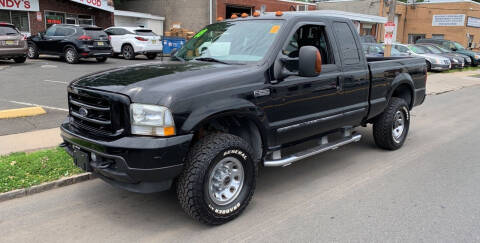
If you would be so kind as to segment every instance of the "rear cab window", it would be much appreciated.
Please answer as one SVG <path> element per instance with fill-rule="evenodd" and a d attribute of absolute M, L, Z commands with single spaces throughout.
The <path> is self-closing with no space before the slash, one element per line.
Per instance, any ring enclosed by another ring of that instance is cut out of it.
<path fill-rule="evenodd" d="M 90 27 L 86 28 L 84 28 L 85 34 L 86 35 L 92 37 L 92 39 L 103 39 L 107 38 L 107 34 L 100 28 Z"/>
<path fill-rule="evenodd" d="M 334 30 L 338 45 L 340 54 L 342 58 L 343 65 L 352 65 L 359 64 L 361 59 L 360 58 L 359 49 L 354 35 L 348 24 L 344 22 L 334 22 Z"/>
<path fill-rule="evenodd" d="M 1 26 L 0 24 L 0 35 L 17 35 L 20 33 L 12 26 Z"/>

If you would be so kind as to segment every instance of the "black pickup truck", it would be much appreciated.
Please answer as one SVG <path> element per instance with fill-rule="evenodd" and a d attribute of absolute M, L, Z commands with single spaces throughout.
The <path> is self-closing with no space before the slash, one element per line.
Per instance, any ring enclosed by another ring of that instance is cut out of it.
<path fill-rule="evenodd" d="M 241 17 L 209 25 L 199 32 L 167 63 L 151 63 L 118 68 L 89 75 L 75 80 L 68 86 L 69 116 L 61 126 L 64 147 L 74 158 L 75 164 L 87 171 L 91 171 L 110 184 L 135 192 L 148 193 L 161 191 L 176 187 L 178 198 L 186 213 L 205 224 L 222 224 L 238 216 L 247 206 L 253 195 L 259 166 L 286 166 L 307 157 L 360 140 L 361 135 L 354 132 L 355 127 L 372 124 L 375 141 L 379 147 L 389 150 L 399 149 L 405 141 L 410 127 L 410 110 L 424 102 L 427 73 L 424 58 L 366 58 L 354 26 L 349 20 L 320 14 L 278 12 L 249 17 Z M 306 149 L 305 145 L 314 143 Z"/>

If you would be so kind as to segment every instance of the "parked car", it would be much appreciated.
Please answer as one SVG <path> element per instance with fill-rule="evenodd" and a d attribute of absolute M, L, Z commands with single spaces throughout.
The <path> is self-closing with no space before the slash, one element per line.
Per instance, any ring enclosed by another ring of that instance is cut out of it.
<path fill-rule="evenodd" d="M 112 27 L 105 30 L 105 32 L 109 35 L 111 42 L 113 48 L 114 56 L 123 55 L 124 58 L 128 60 L 135 59 L 135 55 L 145 55 L 149 59 L 155 59 L 158 54 L 162 52 L 162 44 L 161 37 L 154 33 L 152 30 L 144 28 L 138 27 Z"/>
<path fill-rule="evenodd" d="M 441 46 L 454 52 L 457 53 L 461 54 L 466 55 L 472 59 L 472 66 L 476 66 L 480 64 L 480 54 L 472 51 L 468 50 L 460 44 L 456 42 L 448 40 L 436 39 L 420 39 L 415 43 L 420 44 L 435 44 Z"/>
<path fill-rule="evenodd" d="M 131 191 L 148 193 L 166 190 L 176 184 L 179 202 L 188 215 L 207 224 L 216 225 L 225 223 L 239 216 L 249 203 L 254 193 L 258 167 L 283 167 L 304 159 L 360 140 L 362 135 L 354 132 L 355 127 L 373 123 L 373 138 L 378 146 L 387 150 L 398 150 L 405 143 L 410 126 L 410 110 L 423 103 L 426 97 L 427 68 L 424 58 L 365 58 L 355 26 L 349 19 L 325 15 L 291 12 L 278 12 L 217 22 L 203 29 L 173 56 L 178 62 L 141 64 L 93 74 L 75 80 L 68 85 L 69 116 L 61 126 L 62 145 L 81 169 L 92 172 L 110 184 Z M 305 149 L 306 141 L 315 142 L 312 148 L 290 154 L 286 151 L 293 146 L 301 144 L 300 149 Z"/>
<path fill-rule="evenodd" d="M 362 43 L 363 51 L 364 49 L 364 54 L 368 57 L 383 57 L 384 55 L 385 44 L 370 43 Z M 407 57 L 408 55 L 409 54 L 402 53 L 397 50 L 393 48 L 392 47 L 391 56 L 394 57 Z"/>
<path fill-rule="evenodd" d="M 50 26 L 46 31 L 30 37 L 28 39 L 28 57 L 32 59 L 38 58 L 40 54 L 45 54 L 58 56 L 64 58 L 68 63 L 73 64 L 78 63 L 81 58 L 95 58 L 99 62 L 105 62 L 112 54 L 112 48 L 108 36 L 101 28 L 94 26 L 86 26 L 62 24 Z"/>
<path fill-rule="evenodd" d="M 465 63 L 464 58 L 460 57 L 453 53 L 444 53 L 437 48 L 436 48 L 431 44 L 418 44 L 415 46 L 419 47 L 423 47 L 425 51 L 431 54 L 441 55 L 450 59 L 452 65 L 452 69 L 461 69 L 465 67 Z"/>
<path fill-rule="evenodd" d="M 0 60 L 6 60 L 13 59 L 17 63 L 24 63 L 26 59 L 27 49 L 27 42 L 25 36 L 21 34 L 15 26 L 11 24 L 7 23 L 0 23 Z"/>
<path fill-rule="evenodd" d="M 408 55 L 416 57 L 421 57 L 426 59 L 428 71 L 443 71 L 451 69 L 451 64 L 450 59 L 436 54 L 429 53 L 422 47 L 421 47 L 414 45 L 395 44 L 394 43 L 393 48 L 400 52 L 405 54 Z"/>
<path fill-rule="evenodd" d="M 365 36 L 360 36 L 360 39 L 361 43 L 377 43 L 377 42 L 374 36 L 370 35 L 363 35 Z"/>
<path fill-rule="evenodd" d="M 465 66 L 472 66 L 472 60 L 469 56 L 455 52 L 452 51 L 448 49 L 444 48 L 443 47 L 438 45 L 432 44 L 431 46 L 439 50 L 444 54 L 448 54 L 459 58 L 463 58 L 465 63 Z"/>

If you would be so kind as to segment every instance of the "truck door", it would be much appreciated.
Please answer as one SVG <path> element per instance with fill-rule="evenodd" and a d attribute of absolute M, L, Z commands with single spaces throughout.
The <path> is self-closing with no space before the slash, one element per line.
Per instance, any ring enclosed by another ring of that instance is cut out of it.
<path fill-rule="evenodd" d="M 367 114 L 368 110 L 369 88 L 369 72 L 365 55 L 363 55 L 358 35 L 352 24 L 345 22 L 333 22 L 333 26 L 337 48 L 339 51 L 343 74 L 342 82 L 339 85 L 341 86 L 339 94 L 342 98 L 338 100 L 337 109 L 342 111 L 343 115 L 339 122 L 343 126 L 359 126 L 363 119 Z"/>
<path fill-rule="evenodd" d="M 300 23 L 294 29 L 284 45 L 282 49 L 282 56 L 287 56 L 291 58 L 298 58 L 299 50 L 302 46 L 315 46 L 320 51 L 322 58 L 322 72 L 316 77 L 301 77 L 293 75 L 277 83 L 271 85 L 271 101 L 261 104 L 269 120 L 272 129 L 277 138 L 277 144 L 283 144 L 312 136 L 326 132 L 336 128 L 342 113 L 338 108 L 338 104 L 342 102 L 341 88 L 342 76 L 341 63 L 338 56 L 335 44 L 330 41 L 334 38 L 329 27 L 325 25 L 316 23 Z M 284 68 L 291 72 L 298 72 L 298 61 L 289 61 Z"/>

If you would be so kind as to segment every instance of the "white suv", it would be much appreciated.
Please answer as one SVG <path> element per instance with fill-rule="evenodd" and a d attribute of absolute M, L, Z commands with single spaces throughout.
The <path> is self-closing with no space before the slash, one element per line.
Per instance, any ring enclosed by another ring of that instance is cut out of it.
<path fill-rule="evenodd" d="M 148 59 L 155 59 L 158 54 L 162 52 L 162 44 L 161 37 L 154 33 L 152 30 L 144 28 L 138 27 L 111 27 L 104 30 L 109 36 L 111 44 L 113 48 L 114 56 L 123 55 L 124 59 L 130 60 L 135 59 L 135 55 L 146 55 Z"/>

